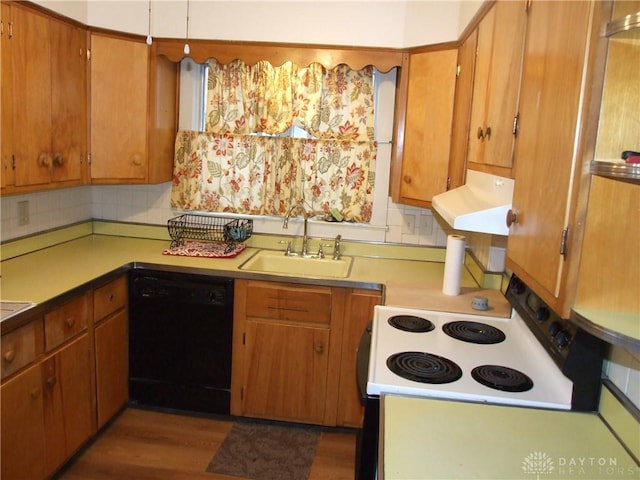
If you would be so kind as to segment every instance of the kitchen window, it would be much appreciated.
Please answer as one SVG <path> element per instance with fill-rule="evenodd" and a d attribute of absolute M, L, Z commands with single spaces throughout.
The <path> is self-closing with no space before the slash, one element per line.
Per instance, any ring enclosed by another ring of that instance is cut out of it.
<path fill-rule="evenodd" d="M 338 170 L 341 175 L 356 183 L 364 180 L 376 183 L 368 214 L 352 215 L 353 220 L 367 222 L 371 225 L 385 225 L 390 155 L 390 142 L 392 131 L 396 73 L 394 69 L 385 74 L 373 69 L 373 93 L 375 117 L 373 126 L 369 130 L 374 130 L 378 151 L 375 167 L 366 177 L 355 169 L 349 170 L 350 165 L 340 164 L 339 160 L 343 152 L 336 151 L 336 142 L 328 145 L 321 139 L 308 140 L 312 136 L 299 125 L 294 125 L 282 133 L 250 132 L 262 138 L 251 140 L 274 154 L 273 145 L 278 145 L 275 155 L 278 160 L 287 159 L 286 155 L 301 156 L 312 153 L 326 162 L 322 165 L 316 161 L 326 173 L 330 167 Z M 180 134 L 176 145 L 177 149 L 186 148 L 181 154 L 185 157 L 200 155 L 195 149 L 217 148 L 221 152 L 232 142 L 243 142 L 247 140 L 233 135 L 214 136 L 196 133 L 205 129 L 208 65 L 194 63 L 190 58 L 181 62 Z M 190 210 L 221 211 L 262 215 L 282 215 L 291 206 L 303 201 L 307 209 L 307 214 L 325 214 L 331 206 L 321 182 L 311 182 L 315 191 L 308 189 L 302 193 L 294 188 L 286 195 L 273 197 L 270 205 L 258 207 L 247 204 L 233 204 L 234 199 L 225 198 L 226 206 L 219 204 L 220 196 L 209 196 L 209 201 L 195 190 L 184 192 L 174 188 L 174 207 Z M 312 171 L 300 169 L 295 179 L 291 170 L 272 180 L 271 188 L 279 189 L 288 182 L 300 181 L 300 174 L 307 180 L 312 179 Z M 195 165 L 196 170 L 188 174 L 201 175 L 199 168 L 213 170 L 219 180 L 229 180 L 222 177 L 221 167 L 214 162 L 205 161 Z M 225 103 L 214 114 L 216 120 L 229 121 L 223 117 L 229 104 Z M 246 174 L 262 175 L 266 172 L 255 169 Z M 256 193 L 244 191 L 245 201 Z M 313 145 L 321 154 L 311 151 L 309 145 Z M 233 188 L 244 188 L 239 182 Z M 245 143 L 247 153 L 252 147 Z M 327 178 L 340 178 L 340 175 L 329 176 Z M 242 159 L 244 152 L 236 157 Z M 279 138 L 275 144 L 272 138 Z"/>

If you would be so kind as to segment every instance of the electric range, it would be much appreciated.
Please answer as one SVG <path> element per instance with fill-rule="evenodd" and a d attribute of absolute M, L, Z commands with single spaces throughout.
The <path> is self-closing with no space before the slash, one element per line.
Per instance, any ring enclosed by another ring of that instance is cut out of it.
<path fill-rule="evenodd" d="M 357 375 L 364 411 L 363 427 L 358 433 L 356 457 L 356 479 L 374 479 L 376 471 L 378 448 L 380 395 L 394 394 L 459 401 L 543 409 L 597 411 L 601 382 L 602 363 L 606 353 L 606 344 L 556 314 L 526 285 L 513 274 L 505 295 L 513 308 L 509 318 L 491 316 L 489 310 L 473 315 L 391 306 L 376 306 L 371 324 L 362 335 L 357 356 Z"/>

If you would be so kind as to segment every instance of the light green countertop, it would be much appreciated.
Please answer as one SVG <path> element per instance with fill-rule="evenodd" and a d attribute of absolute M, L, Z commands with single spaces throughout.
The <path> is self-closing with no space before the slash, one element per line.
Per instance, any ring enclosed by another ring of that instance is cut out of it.
<path fill-rule="evenodd" d="M 163 251 L 169 247 L 170 240 L 99 234 L 93 233 L 28 252 L 21 253 L 2 261 L 1 266 L 0 291 L 2 300 L 22 300 L 42 304 L 119 269 L 127 269 L 135 264 L 185 269 L 196 273 L 233 276 L 239 278 L 256 278 L 304 283 L 363 288 L 379 288 L 391 282 L 398 288 L 407 283 L 437 292 L 441 290 L 444 267 L 444 262 L 431 260 L 432 254 L 427 250 L 425 256 L 428 260 L 371 257 L 361 255 L 357 245 L 345 247 L 345 255 L 355 255 L 349 276 L 345 278 L 276 275 L 256 273 L 239 270 L 239 266 L 258 250 L 253 246 L 248 246 L 245 251 L 233 258 L 220 259 L 164 255 Z M 480 290 L 472 275 L 464 269 L 461 284 L 466 292 Z M 3 322 L 3 331 L 10 327 Z M 16 250 L 16 245 L 11 245 L 12 250 Z"/>
<path fill-rule="evenodd" d="M 476 479 L 571 479 L 582 480 L 600 478 L 640 479 L 640 469 L 597 414 L 524 408 L 386 395 L 382 398 L 383 426 L 382 438 L 384 451 L 380 480 Z"/>

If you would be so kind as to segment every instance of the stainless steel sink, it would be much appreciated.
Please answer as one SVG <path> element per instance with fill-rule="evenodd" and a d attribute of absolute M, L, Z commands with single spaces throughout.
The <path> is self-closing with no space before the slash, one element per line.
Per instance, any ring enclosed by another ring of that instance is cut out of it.
<path fill-rule="evenodd" d="M 353 258 L 345 256 L 338 259 L 313 257 L 293 256 L 286 255 L 281 251 L 261 250 L 238 267 L 242 270 L 269 273 L 276 273 L 316 277 L 323 277 L 344 278 L 349 275 Z"/>

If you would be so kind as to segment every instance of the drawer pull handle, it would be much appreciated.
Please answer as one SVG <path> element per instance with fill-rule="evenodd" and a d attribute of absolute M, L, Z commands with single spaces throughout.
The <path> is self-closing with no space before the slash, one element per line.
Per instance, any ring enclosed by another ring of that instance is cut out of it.
<path fill-rule="evenodd" d="M 114 294 L 112 292 L 109 296 L 109 302 L 113 302 L 114 298 Z"/>
<path fill-rule="evenodd" d="M 70 328 L 73 327 L 75 323 L 75 317 L 71 316 L 72 317 L 68 317 L 65 319 L 65 323 L 69 329 Z"/>
<path fill-rule="evenodd" d="M 9 363 L 13 361 L 15 357 L 15 349 L 14 351 L 13 349 L 8 351 L 3 354 L 3 359 L 7 362 Z"/>

